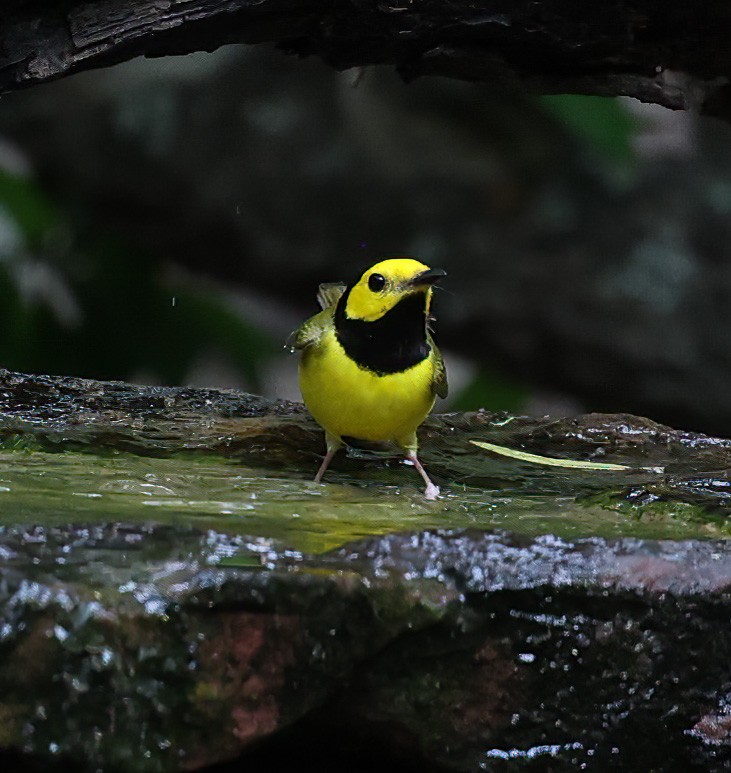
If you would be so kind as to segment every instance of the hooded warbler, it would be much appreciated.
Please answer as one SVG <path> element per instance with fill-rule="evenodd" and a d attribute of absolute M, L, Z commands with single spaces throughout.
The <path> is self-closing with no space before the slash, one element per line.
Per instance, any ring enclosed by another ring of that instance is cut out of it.
<path fill-rule="evenodd" d="M 327 452 L 315 478 L 319 482 L 337 450 L 352 441 L 383 442 L 395 443 L 413 464 L 426 484 L 425 497 L 434 500 L 439 493 L 418 459 L 416 430 L 432 409 L 436 396 L 446 397 L 448 386 L 442 357 L 430 334 L 429 327 L 432 285 L 447 274 L 442 269 L 433 269 L 412 258 L 392 258 L 378 263 L 369 269 L 353 285 L 321 284 L 318 299 L 323 310 L 303 323 L 291 336 L 290 345 L 301 352 L 299 367 L 299 384 L 303 399 L 309 411 L 325 431 Z"/>

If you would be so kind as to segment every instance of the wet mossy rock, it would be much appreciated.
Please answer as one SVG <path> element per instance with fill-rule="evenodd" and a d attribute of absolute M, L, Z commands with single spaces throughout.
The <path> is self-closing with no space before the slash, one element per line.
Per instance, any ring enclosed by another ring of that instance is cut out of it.
<path fill-rule="evenodd" d="M 0 740 L 2 760 L 14 770 L 162 771 L 216 769 L 373 770 L 395 765 L 402 770 L 720 770 L 731 764 L 731 689 L 727 666 L 731 652 L 731 547 L 727 542 L 729 442 L 673 430 L 636 417 L 596 415 L 565 419 L 514 417 L 484 413 L 432 417 L 422 431 L 423 457 L 444 489 L 438 503 L 424 502 L 414 470 L 379 459 L 341 458 L 327 486 L 310 483 L 322 445 L 321 433 L 300 406 L 232 392 L 147 387 L 1 372 L 0 383 Z M 490 455 L 468 442 L 471 438 L 556 457 L 619 462 L 635 468 L 629 473 L 551 469 Z"/>
<path fill-rule="evenodd" d="M 456 490 L 467 487 L 534 494 L 601 494 L 622 489 L 623 501 L 644 505 L 659 501 L 680 501 L 713 508 L 708 517 L 731 513 L 731 441 L 673 429 L 640 417 L 617 414 L 590 414 L 571 418 L 525 417 L 479 411 L 431 416 L 420 430 L 421 455 L 447 486 Z M 95 454 L 123 452 L 145 457 L 214 455 L 257 468 L 287 470 L 307 481 L 324 449 L 323 433 L 300 403 L 267 400 L 258 396 L 231 390 L 141 386 L 66 377 L 26 375 L 0 370 L 0 442 L 6 450 L 87 451 Z M 472 445 L 469 440 L 481 440 L 519 450 L 561 458 L 625 464 L 634 469 L 622 475 L 599 472 L 555 471 L 494 456 Z M 339 454 L 332 466 L 366 480 L 378 478 L 382 464 Z M 388 478 L 406 483 L 412 478 L 402 469 Z"/>

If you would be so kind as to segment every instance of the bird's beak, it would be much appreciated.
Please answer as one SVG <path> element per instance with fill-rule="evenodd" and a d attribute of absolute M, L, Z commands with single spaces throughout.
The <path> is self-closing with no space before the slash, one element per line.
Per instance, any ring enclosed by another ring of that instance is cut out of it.
<path fill-rule="evenodd" d="M 418 274 L 410 280 L 407 284 L 416 289 L 431 286 L 447 275 L 446 271 L 442 269 L 429 269 Z"/>

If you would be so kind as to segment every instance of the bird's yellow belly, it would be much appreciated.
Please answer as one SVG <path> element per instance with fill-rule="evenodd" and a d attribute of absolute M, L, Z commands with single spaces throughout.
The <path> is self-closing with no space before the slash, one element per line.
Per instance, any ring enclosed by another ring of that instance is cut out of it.
<path fill-rule="evenodd" d="M 305 404 L 318 423 L 328 432 L 336 437 L 346 436 L 370 441 L 393 441 L 405 447 L 412 445 L 415 431 L 429 413 L 435 401 L 431 387 L 434 367 L 432 356 L 403 372 L 380 376 L 360 367 L 346 356 L 333 332 L 328 332 L 321 343 L 304 351 L 299 370 L 300 388 Z"/>

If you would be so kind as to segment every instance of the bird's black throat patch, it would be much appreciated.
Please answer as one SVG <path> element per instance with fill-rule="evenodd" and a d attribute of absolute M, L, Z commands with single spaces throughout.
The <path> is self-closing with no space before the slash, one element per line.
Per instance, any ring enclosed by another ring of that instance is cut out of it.
<path fill-rule="evenodd" d="M 341 297 L 335 312 L 335 327 L 337 339 L 349 357 L 361 367 L 380 375 L 392 374 L 404 371 L 427 358 L 431 350 L 427 338 L 426 325 L 425 294 L 419 293 L 407 296 L 379 319 L 374 321 L 352 319 L 347 316 L 345 310 L 350 288 Z"/>

